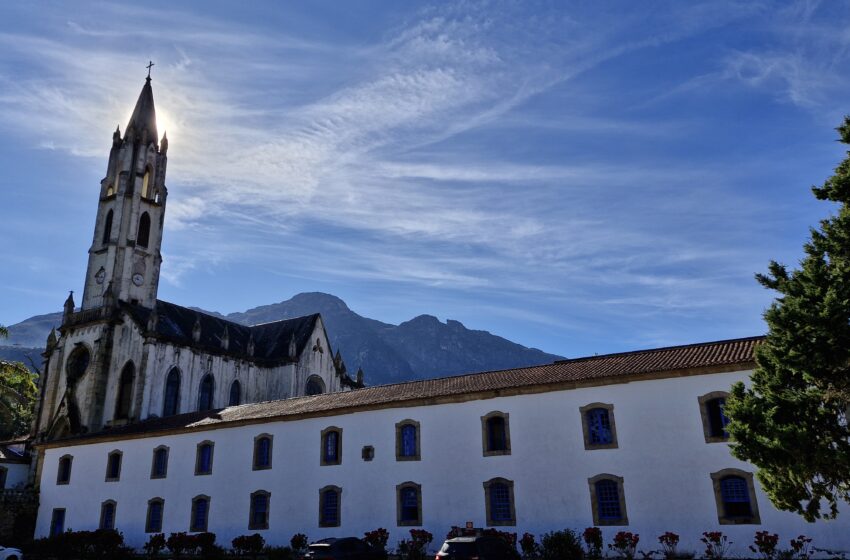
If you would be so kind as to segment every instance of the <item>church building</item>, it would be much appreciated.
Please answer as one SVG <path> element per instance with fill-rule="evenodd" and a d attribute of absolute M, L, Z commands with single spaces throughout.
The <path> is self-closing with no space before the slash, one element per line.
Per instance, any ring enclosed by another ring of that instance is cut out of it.
<path fill-rule="evenodd" d="M 814 547 L 850 550 L 850 512 L 845 507 L 837 520 L 808 524 L 797 515 L 775 509 L 757 481 L 754 466 L 731 456 L 723 407 L 732 383 L 750 379 L 758 337 L 564 360 L 552 364 L 371 387 L 348 377 L 341 359 L 333 355 L 319 314 L 248 327 L 157 299 L 167 189 L 165 185 L 168 139 L 158 136 L 149 76 L 123 135 L 116 130 L 97 200 L 97 215 L 80 310 L 69 295 L 59 333 L 50 334 L 35 428 L 39 503 L 36 537 L 69 530 L 117 529 L 137 549 L 154 533 L 213 531 L 224 546 L 240 534 L 261 533 L 269 544 L 286 545 L 293 533 L 306 533 L 310 539 L 358 535 L 382 526 L 389 530 L 391 548 L 415 527 L 433 532 L 436 548 L 451 526 L 494 527 L 519 534 L 600 526 L 608 543 L 618 530 L 640 534 L 640 550 L 657 550 L 657 537 L 670 530 L 681 536 L 680 550 L 703 551 L 699 539 L 704 531 L 723 531 L 734 544 L 732 554 L 748 556 L 755 531 L 777 532 L 784 543 L 802 534 L 813 538 Z"/>

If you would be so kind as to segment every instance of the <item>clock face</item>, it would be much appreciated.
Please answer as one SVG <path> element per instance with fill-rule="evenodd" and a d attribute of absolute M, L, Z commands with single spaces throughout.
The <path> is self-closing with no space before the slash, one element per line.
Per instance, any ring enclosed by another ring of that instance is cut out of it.
<path fill-rule="evenodd" d="M 105 276 L 105 271 L 103 267 L 101 267 L 98 271 L 95 276 L 95 279 L 98 284 L 102 284 L 104 282 Z"/>
<path fill-rule="evenodd" d="M 137 286 L 141 286 L 144 280 L 144 276 L 138 273 L 137 273 L 132 276 L 132 282 Z"/>

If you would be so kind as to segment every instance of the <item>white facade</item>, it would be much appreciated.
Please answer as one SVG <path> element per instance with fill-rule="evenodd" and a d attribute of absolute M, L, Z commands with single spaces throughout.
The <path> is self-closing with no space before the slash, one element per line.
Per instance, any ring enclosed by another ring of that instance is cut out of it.
<path fill-rule="evenodd" d="M 812 537 L 814 546 L 838 549 L 850 548 L 846 510 L 836 521 L 805 522 L 797 515 L 776 510 L 755 482 L 760 524 L 720 525 L 711 474 L 731 467 L 753 473 L 755 468 L 730 456 L 727 443 L 706 443 L 698 398 L 714 391 L 727 391 L 734 382 L 748 379 L 750 371 L 687 375 L 432 405 L 387 407 L 344 414 L 277 420 L 178 433 L 148 433 L 134 439 L 98 441 L 97 436 L 74 443 L 47 443 L 44 455 L 36 536 L 48 535 L 53 508 L 66 509 L 65 527 L 80 530 L 98 528 L 101 502 L 116 501 L 115 527 L 123 533 L 128 544 L 139 548 L 149 537 L 144 533 L 148 499 L 164 498 L 163 532 L 188 531 L 193 496 L 210 496 L 209 528 L 225 546 L 237 535 L 260 532 L 270 544 L 286 544 L 293 533 L 304 532 L 313 540 L 325 537 L 355 535 L 383 526 L 390 531 L 390 546 L 409 535 L 409 527 L 397 527 L 396 485 L 410 481 L 421 485 L 422 528 L 434 533 L 436 548 L 450 527 L 472 521 L 477 528 L 486 526 L 484 482 L 499 477 L 513 482 L 516 525 L 499 529 L 537 534 L 566 527 L 581 530 L 594 524 L 588 479 L 603 473 L 622 477 L 628 526 L 603 527 L 606 543 L 620 529 L 641 534 L 640 550 L 659 549 L 657 537 L 668 530 L 682 535 L 680 550 L 703 550 L 698 541 L 703 531 L 721 530 L 735 543 L 733 553 L 746 556 L 756 530 L 778 532 L 783 542 L 802 534 Z M 617 448 L 585 450 L 580 408 L 591 403 L 613 404 Z M 509 414 L 510 455 L 483 456 L 481 417 L 495 411 Z M 396 424 L 409 418 L 420 425 L 420 461 L 396 460 Z M 319 528 L 319 490 L 329 485 L 341 487 L 341 522 L 339 527 Z M 340 465 L 320 466 L 321 431 L 332 426 L 342 429 L 342 459 Z M 250 494 L 258 490 L 270 492 L 269 530 L 248 529 Z M 273 435 L 272 468 L 252 471 L 253 439 L 263 433 Z M 195 475 L 196 445 L 206 439 L 215 443 L 212 475 Z M 170 447 L 167 478 L 151 479 L 152 452 L 160 444 Z M 120 481 L 105 482 L 107 455 L 116 449 L 124 453 Z M 72 472 L 68 485 L 56 485 L 58 460 L 65 455 L 73 455 Z M 360 454 L 364 446 L 374 446 L 374 460 L 364 461 Z"/>

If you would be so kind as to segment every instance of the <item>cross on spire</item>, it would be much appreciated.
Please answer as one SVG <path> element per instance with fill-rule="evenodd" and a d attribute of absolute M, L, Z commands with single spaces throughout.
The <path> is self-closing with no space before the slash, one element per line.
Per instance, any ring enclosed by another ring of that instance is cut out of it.
<path fill-rule="evenodd" d="M 148 68 L 148 73 L 147 78 L 150 79 L 151 68 L 155 65 L 152 61 L 149 61 L 149 65 L 146 66 L 147 70 Z"/>

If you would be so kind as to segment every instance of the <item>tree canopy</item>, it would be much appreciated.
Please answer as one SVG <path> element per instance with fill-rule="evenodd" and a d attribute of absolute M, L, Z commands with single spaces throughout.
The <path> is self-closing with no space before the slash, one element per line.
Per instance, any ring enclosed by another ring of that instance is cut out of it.
<path fill-rule="evenodd" d="M 850 157 L 849 153 L 822 187 L 812 187 L 816 199 L 838 203 L 837 212 L 820 222 L 820 228 L 812 228 L 799 269 L 791 270 L 776 262 L 771 262 L 767 274 L 755 275 L 761 285 L 780 293 L 764 315 L 769 330 L 765 340 L 756 349 L 756 366 L 749 389 L 741 382 L 734 386 L 725 410 L 731 421 L 728 430 L 733 438 L 732 455 L 757 465 L 758 478 L 774 505 L 781 509 L 798 513 L 809 521 L 837 516 L 839 501 L 850 502 L 850 428 L 847 423 L 850 404 Z M 850 117 L 846 117 L 839 130 L 841 143 L 850 144 Z"/>
<path fill-rule="evenodd" d="M 8 439 L 25 434 L 29 431 L 37 396 L 37 389 L 34 376 L 25 365 L 19 362 L 9 362 L 0 360 L 0 440 Z M 8 331 L 0 324 L 0 338 L 7 337 Z"/>

